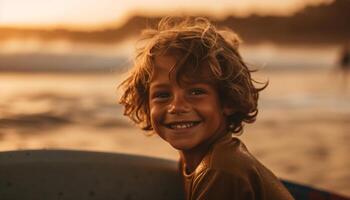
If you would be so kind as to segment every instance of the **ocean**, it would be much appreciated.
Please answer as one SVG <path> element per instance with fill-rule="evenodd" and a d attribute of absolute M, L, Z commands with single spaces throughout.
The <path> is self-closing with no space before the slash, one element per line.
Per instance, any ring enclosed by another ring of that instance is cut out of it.
<path fill-rule="evenodd" d="M 33 39 L 17 39 L 2 41 L 0 45 L 0 135 L 10 131 L 34 130 L 39 131 L 45 128 L 48 132 L 58 127 L 80 125 L 96 128 L 110 128 L 129 127 L 133 124 L 123 116 L 123 108 L 118 104 L 119 92 L 116 87 L 132 64 L 133 51 L 136 43 L 131 41 L 115 44 L 97 44 L 75 43 L 65 40 L 44 41 Z M 257 77 L 261 81 L 269 81 L 270 85 L 267 93 L 263 91 L 259 105 L 262 110 L 322 109 L 326 108 L 338 113 L 350 114 L 350 102 L 348 98 L 348 88 L 343 91 L 341 80 L 333 81 L 341 78 L 333 72 L 337 64 L 337 46 L 312 47 L 300 46 L 288 47 L 266 43 L 255 45 L 243 45 L 241 51 L 242 56 L 252 68 L 260 70 Z M 339 93 L 346 94 L 339 97 Z M 327 85 L 329 81 L 333 83 Z M 285 83 L 286 88 L 282 87 Z M 304 79 L 308 76 L 308 80 Z"/>

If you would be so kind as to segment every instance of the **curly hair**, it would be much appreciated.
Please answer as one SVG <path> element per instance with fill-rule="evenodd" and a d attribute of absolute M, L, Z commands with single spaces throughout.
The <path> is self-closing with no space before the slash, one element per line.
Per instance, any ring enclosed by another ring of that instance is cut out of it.
<path fill-rule="evenodd" d="M 207 66 L 212 75 L 211 78 L 215 85 L 222 103 L 237 110 L 227 118 L 228 124 L 228 131 L 235 133 L 242 133 L 243 127 L 243 122 L 248 123 L 254 122 L 258 113 L 257 103 L 259 96 L 259 92 L 267 87 L 268 83 L 261 83 L 254 80 L 250 74 L 256 70 L 250 70 L 238 52 L 238 48 L 241 41 L 236 33 L 228 29 L 224 30 L 219 30 L 205 18 L 199 17 L 167 17 L 161 19 L 156 29 L 147 29 L 143 31 L 139 41 L 141 46 L 136 49 L 136 55 L 133 68 L 130 75 L 119 85 L 123 90 L 123 94 L 120 99 L 119 103 L 125 106 L 124 115 L 128 116 L 131 120 L 140 125 L 143 130 L 153 130 L 150 121 L 150 110 L 148 101 L 150 81 L 151 81 L 154 68 L 154 60 L 155 56 L 168 54 L 173 55 L 180 55 L 175 66 L 170 71 L 175 70 L 175 80 L 180 82 L 182 78 L 192 72 L 192 74 L 199 69 Z M 255 83 L 263 84 L 261 88 L 255 87 Z"/>

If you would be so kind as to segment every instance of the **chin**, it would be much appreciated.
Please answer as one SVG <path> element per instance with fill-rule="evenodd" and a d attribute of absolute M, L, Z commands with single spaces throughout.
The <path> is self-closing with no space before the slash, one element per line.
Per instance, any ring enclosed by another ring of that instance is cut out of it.
<path fill-rule="evenodd" d="M 175 143 L 170 143 L 171 146 L 177 150 L 182 151 L 184 151 L 189 150 L 193 148 L 193 144 L 176 143 Z"/>

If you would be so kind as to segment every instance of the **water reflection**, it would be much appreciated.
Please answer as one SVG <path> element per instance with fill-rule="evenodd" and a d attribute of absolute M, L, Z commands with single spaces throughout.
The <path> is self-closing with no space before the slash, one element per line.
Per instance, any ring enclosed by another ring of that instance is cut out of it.
<path fill-rule="evenodd" d="M 116 70 L 121 67 L 126 68 L 131 65 L 135 42 L 134 40 L 129 40 L 119 43 L 101 43 L 75 42 L 64 39 L 48 40 L 43 40 L 39 38 L 13 38 L 6 40 L 0 41 L 0 69 L 9 71 L 13 70 L 18 71 L 24 70 L 26 71 L 31 70 L 36 71 L 40 70 L 67 71 L 80 71 L 99 70 L 107 72 Z M 264 43 L 262 44 L 243 44 L 241 50 L 243 56 L 247 62 L 256 67 L 274 70 L 285 69 L 296 69 L 300 70 L 309 69 L 328 69 L 333 68 L 337 61 L 338 46 L 282 46 L 270 43 Z"/>

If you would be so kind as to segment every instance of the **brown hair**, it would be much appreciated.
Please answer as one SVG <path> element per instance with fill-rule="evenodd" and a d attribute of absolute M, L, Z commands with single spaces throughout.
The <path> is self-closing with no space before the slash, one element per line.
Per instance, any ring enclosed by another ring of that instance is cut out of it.
<path fill-rule="evenodd" d="M 130 75 L 120 85 L 124 92 L 119 103 L 125 106 L 124 115 L 129 117 L 144 130 L 153 130 L 150 122 L 148 97 L 149 93 L 149 87 L 154 67 L 154 57 L 158 55 L 173 54 L 180 55 L 180 58 L 171 70 L 175 70 L 175 77 L 178 82 L 184 72 L 188 72 L 189 68 L 195 71 L 203 66 L 207 66 L 211 73 L 219 94 L 222 103 L 237 110 L 230 116 L 228 116 L 228 130 L 234 133 L 242 132 L 243 122 L 250 123 L 254 122 L 258 112 L 257 103 L 260 91 L 266 88 L 269 83 L 265 83 L 261 88 L 254 87 L 254 83 L 259 83 L 252 78 L 250 73 L 255 71 L 250 70 L 244 62 L 238 51 L 238 47 L 240 43 L 239 37 L 232 31 L 228 29 L 224 30 L 217 30 L 207 19 L 200 17 L 188 18 L 176 17 L 166 17 L 161 20 L 156 29 L 147 29 L 143 31 L 141 39 L 139 41 L 141 45 L 136 51 L 136 55 L 133 68 Z"/>

